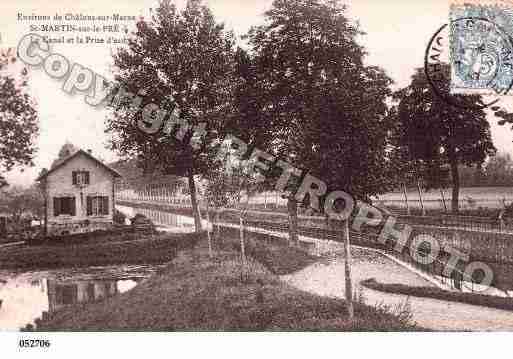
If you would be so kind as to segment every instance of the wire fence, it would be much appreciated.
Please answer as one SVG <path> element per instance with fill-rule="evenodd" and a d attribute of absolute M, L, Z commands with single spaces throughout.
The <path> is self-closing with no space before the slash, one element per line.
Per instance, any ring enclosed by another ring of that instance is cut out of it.
<path fill-rule="evenodd" d="M 484 221 L 480 218 L 457 216 L 447 216 L 443 218 L 433 217 L 407 216 L 399 216 L 397 226 L 408 224 L 412 226 L 413 230 L 412 236 L 419 234 L 428 234 L 432 236 L 439 242 L 441 247 L 451 247 L 469 256 L 471 261 L 482 261 L 493 267 L 495 273 L 500 273 L 497 277 L 502 284 L 509 286 L 513 285 L 513 233 L 505 230 L 510 227 L 503 227 L 500 231 L 491 223 Z M 246 213 L 246 224 L 271 231 L 288 232 L 288 217 L 286 213 L 279 211 L 252 210 Z M 340 231 L 333 230 L 329 225 L 325 217 L 316 217 L 298 216 L 299 234 L 309 237 L 337 241 L 340 236 Z M 192 216 L 192 211 L 190 207 L 172 203 L 133 201 L 126 202 L 120 201 L 119 204 L 141 208 L 150 208 L 157 211 L 171 212 L 179 215 Z M 217 219 L 218 213 L 211 209 L 210 218 L 224 222 L 239 224 L 239 211 L 235 209 L 225 209 L 221 217 Z M 365 246 L 377 246 L 376 241 L 370 239 L 368 230 L 362 234 L 353 231 L 351 236 Z M 379 232 L 380 228 L 374 228 L 374 234 Z M 206 213 L 204 208 L 201 213 Z"/>
<path fill-rule="evenodd" d="M 395 251 L 396 242 L 392 241 L 387 241 L 383 243 L 378 239 L 378 234 L 350 231 L 350 244 L 365 247 L 379 249 L 424 273 L 439 280 L 443 284 L 452 289 L 463 290 L 465 287 L 472 292 L 479 287 L 479 281 L 464 272 L 465 263 L 459 263 L 459 267 L 449 267 L 448 262 L 451 255 L 442 250 L 439 256 L 435 258 L 431 254 L 430 250 L 422 246 L 418 248 L 417 252 L 413 252 L 409 246 L 405 246 L 404 251 Z M 344 241 L 343 231 L 334 229 L 327 229 L 307 227 L 298 227 L 298 234 L 302 236 L 307 237 L 341 243 Z M 285 233 L 289 231 L 289 227 L 287 224 L 273 223 L 262 221 L 245 221 L 245 226 L 263 229 L 273 232 L 278 232 Z"/>
<path fill-rule="evenodd" d="M 495 219 L 491 218 L 472 216 L 440 215 L 441 216 L 419 216 L 397 215 L 396 217 L 399 223 L 403 224 L 431 226 L 451 228 L 457 228 L 475 231 L 503 233 L 513 233 L 513 221 L 500 218 Z"/>

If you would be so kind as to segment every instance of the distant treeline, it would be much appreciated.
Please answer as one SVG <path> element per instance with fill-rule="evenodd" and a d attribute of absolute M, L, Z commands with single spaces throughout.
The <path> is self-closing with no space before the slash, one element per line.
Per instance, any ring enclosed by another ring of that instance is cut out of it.
<path fill-rule="evenodd" d="M 513 160 L 510 154 L 497 154 L 481 167 L 468 167 L 462 166 L 460 169 L 460 181 L 462 187 L 478 187 L 509 186 L 513 186 Z"/>

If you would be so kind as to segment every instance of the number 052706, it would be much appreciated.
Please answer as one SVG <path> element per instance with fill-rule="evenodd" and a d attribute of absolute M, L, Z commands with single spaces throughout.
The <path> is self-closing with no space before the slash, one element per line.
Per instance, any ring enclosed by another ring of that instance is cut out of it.
<path fill-rule="evenodd" d="M 49 348 L 51 344 L 49 340 L 43 339 L 20 339 L 18 344 L 20 348 Z"/>

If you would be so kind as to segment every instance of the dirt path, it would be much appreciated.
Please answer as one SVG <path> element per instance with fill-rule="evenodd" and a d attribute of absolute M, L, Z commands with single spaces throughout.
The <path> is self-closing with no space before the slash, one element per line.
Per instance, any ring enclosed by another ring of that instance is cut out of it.
<path fill-rule="evenodd" d="M 481 331 L 513 331 L 513 312 L 490 308 L 427 298 L 411 297 L 409 299 L 414 321 L 420 326 L 440 331 L 458 331 L 462 330 Z M 432 284 L 380 254 L 364 249 L 354 249 L 353 274 L 354 282 L 357 286 L 364 279 L 372 278 L 384 283 L 399 283 L 418 286 L 432 286 Z M 293 287 L 323 296 L 344 297 L 344 258 L 337 258 L 332 260 L 314 264 L 294 274 L 281 277 Z M 385 293 L 364 288 L 363 292 L 367 304 L 374 305 L 381 303 L 394 306 L 402 304 L 406 302 L 408 296 Z"/>

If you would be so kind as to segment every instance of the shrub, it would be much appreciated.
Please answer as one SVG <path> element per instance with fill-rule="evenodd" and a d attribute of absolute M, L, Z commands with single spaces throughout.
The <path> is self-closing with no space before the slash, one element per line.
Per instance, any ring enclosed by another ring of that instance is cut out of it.
<path fill-rule="evenodd" d="M 400 284 L 387 284 L 377 282 L 374 278 L 370 278 L 361 282 L 362 285 L 370 289 L 376 290 L 388 293 L 399 294 L 443 300 L 463 303 L 488 307 L 506 310 L 513 311 L 513 300 L 509 298 L 493 296 L 475 293 L 467 293 L 445 290 L 435 287 L 417 287 Z"/>
<path fill-rule="evenodd" d="M 113 216 L 113 220 L 115 224 L 120 224 L 125 225 L 126 215 L 121 212 L 120 211 L 116 209 Z"/>

